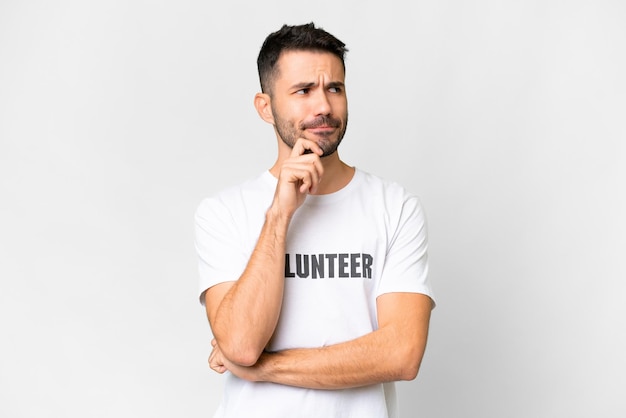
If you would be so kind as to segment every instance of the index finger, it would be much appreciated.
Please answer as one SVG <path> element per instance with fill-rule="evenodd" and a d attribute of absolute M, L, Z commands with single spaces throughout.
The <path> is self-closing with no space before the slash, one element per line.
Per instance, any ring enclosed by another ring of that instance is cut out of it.
<path fill-rule="evenodd" d="M 296 157 L 308 153 L 314 153 L 320 156 L 323 154 L 323 151 L 316 142 L 309 140 L 305 138 L 299 138 L 293 146 L 291 156 Z"/>

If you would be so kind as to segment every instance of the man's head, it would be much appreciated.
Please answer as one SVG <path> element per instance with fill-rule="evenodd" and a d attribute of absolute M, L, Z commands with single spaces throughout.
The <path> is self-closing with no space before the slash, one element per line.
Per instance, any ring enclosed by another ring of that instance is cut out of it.
<path fill-rule="evenodd" d="M 324 156 L 334 155 L 346 131 L 348 118 L 345 88 L 345 70 L 344 55 L 347 50 L 344 43 L 311 23 L 300 26 L 284 26 L 278 31 L 269 35 L 262 47 L 258 60 L 259 75 L 263 92 L 256 95 L 255 105 L 260 115 L 265 121 L 274 125 L 277 135 L 290 149 L 299 138 L 305 138 L 316 142 L 324 152 Z"/>
<path fill-rule="evenodd" d="M 283 52 L 300 50 L 301 51 L 308 51 L 327 52 L 332 54 L 339 58 L 345 71 L 344 57 L 347 50 L 344 43 L 331 34 L 320 28 L 316 28 L 312 22 L 308 24 L 293 26 L 284 25 L 281 29 L 269 35 L 265 40 L 259 53 L 257 60 L 257 65 L 262 92 L 272 95 L 272 88 L 273 82 L 279 74 L 278 61 Z"/>

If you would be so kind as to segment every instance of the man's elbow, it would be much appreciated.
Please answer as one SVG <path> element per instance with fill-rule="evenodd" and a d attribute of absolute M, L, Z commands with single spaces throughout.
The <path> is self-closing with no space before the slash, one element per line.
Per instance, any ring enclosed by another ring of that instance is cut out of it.
<path fill-rule="evenodd" d="M 261 353 L 245 352 L 235 356 L 231 361 L 239 366 L 248 367 L 254 366 L 257 362 L 259 358 Z"/>
<path fill-rule="evenodd" d="M 415 379 L 418 375 L 420 363 L 412 361 L 414 362 L 409 362 L 404 364 L 404 365 L 399 372 L 398 380 L 410 381 Z"/>
<path fill-rule="evenodd" d="M 256 364 L 262 352 L 253 347 L 247 347 L 242 344 L 225 343 L 224 345 L 220 345 L 220 349 L 222 350 L 222 354 L 231 362 L 239 366 L 248 367 L 252 366 Z"/>
<path fill-rule="evenodd" d="M 396 364 L 395 364 L 397 380 L 411 381 L 417 377 L 420 367 L 424 351 L 421 347 L 408 347 L 396 357 Z"/>
<path fill-rule="evenodd" d="M 229 361 L 239 366 L 248 367 L 253 366 L 258 360 L 264 349 L 265 348 L 252 344 L 250 336 L 245 334 L 234 332 L 224 332 L 223 329 L 215 327 L 213 333 L 215 340 L 223 356 Z"/>

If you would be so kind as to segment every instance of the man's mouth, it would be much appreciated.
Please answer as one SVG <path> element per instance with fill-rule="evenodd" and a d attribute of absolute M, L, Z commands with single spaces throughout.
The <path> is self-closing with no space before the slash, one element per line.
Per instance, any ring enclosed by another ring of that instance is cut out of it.
<path fill-rule="evenodd" d="M 337 128 L 341 127 L 341 120 L 337 119 L 327 116 L 320 116 L 311 121 L 303 123 L 301 127 L 304 131 L 304 129 L 315 132 L 315 131 L 324 132 L 332 131 Z"/>
<path fill-rule="evenodd" d="M 329 131 L 333 131 L 337 128 L 325 125 L 323 126 L 312 127 L 306 128 L 309 131 L 315 132 L 319 131 L 322 132 Z"/>
<path fill-rule="evenodd" d="M 335 134 L 337 131 L 337 129 L 333 127 L 323 126 L 319 127 L 305 129 L 307 130 L 305 131 L 312 135 L 319 138 L 328 138 Z"/>

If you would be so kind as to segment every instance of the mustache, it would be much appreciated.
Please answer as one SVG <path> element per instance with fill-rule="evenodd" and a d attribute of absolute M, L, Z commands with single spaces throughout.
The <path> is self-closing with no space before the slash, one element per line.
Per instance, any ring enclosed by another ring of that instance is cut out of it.
<path fill-rule="evenodd" d="M 301 123 L 300 128 L 304 130 L 305 129 L 312 129 L 324 126 L 328 126 L 333 128 L 337 128 L 341 127 L 341 120 L 334 118 L 330 116 L 323 115 L 317 117 L 313 120 Z"/>

